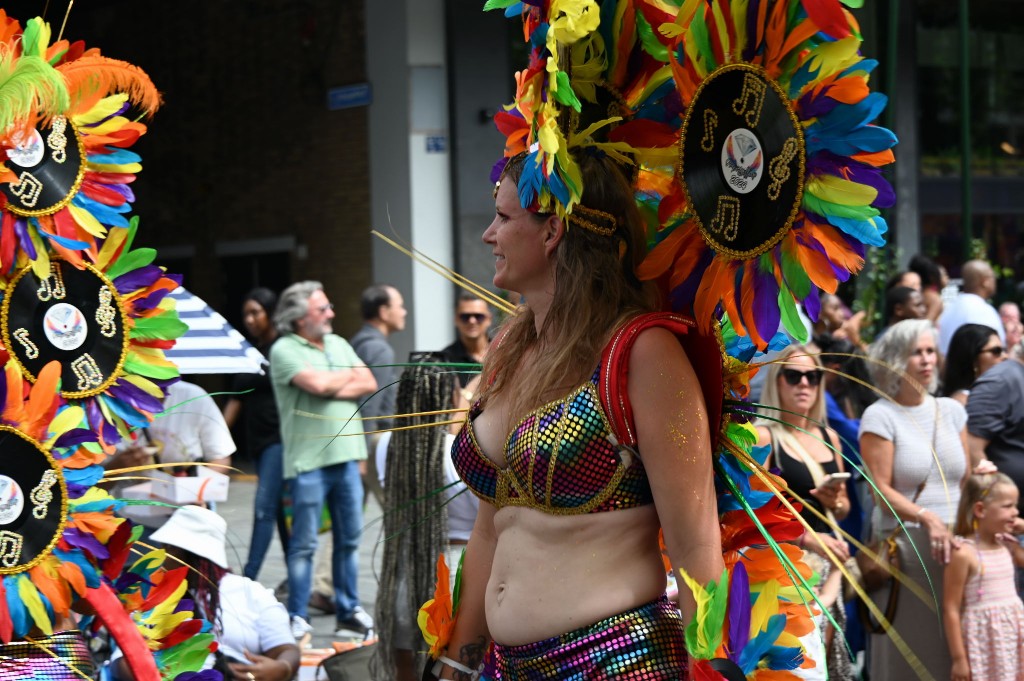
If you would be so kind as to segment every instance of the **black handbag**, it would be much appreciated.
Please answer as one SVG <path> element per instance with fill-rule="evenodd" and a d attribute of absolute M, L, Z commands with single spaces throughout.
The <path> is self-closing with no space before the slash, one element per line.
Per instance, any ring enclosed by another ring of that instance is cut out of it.
<path fill-rule="evenodd" d="M 316 678 L 321 679 L 320 668 L 324 670 L 329 681 L 370 681 L 369 663 L 375 652 L 377 642 L 373 642 L 345 651 L 336 653 L 322 660 L 318 666 Z"/>

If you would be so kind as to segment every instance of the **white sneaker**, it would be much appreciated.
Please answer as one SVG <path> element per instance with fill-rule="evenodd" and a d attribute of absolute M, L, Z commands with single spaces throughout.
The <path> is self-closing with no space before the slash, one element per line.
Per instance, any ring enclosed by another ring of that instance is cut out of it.
<path fill-rule="evenodd" d="M 373 632 L 374 622 L 371 616 L 367 613 L 358 605 L 348 617 L 338 620 L 336 624 L 335 637 L 339 639 L 367 640 L 373 637 Z"/>
<path fill-rule="evenodd" d="M 300 616 L 295 615 L 291 617 L 290 623 L 292 635 L 298 643 L 299 642 L 312 633 L 313 629 L 312 625 Z"/>

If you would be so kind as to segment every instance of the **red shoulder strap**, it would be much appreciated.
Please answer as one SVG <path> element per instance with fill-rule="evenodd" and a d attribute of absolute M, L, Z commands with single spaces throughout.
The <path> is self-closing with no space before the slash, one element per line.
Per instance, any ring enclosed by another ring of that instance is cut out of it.
<path fill-rule="evenodd" d="M 657 312 L 638 315 L 619 328 L 603 351 L 598 385 L 602 406 L 610 421 L 612 432 L 619 442 L 632 447 L 636 445 L 636 435 L 633 414 L 627 391 L 630 353 L 636 339 L 643 330 L 655 327 L 665 328 L 675 334 L 691 362 L 701 387 L 709 419 L 713 450 L 720 430 L 723 405 L 723 359 L 721 347 L 714 336 L 701 334 L 692 318 L 674 313 Z"/>

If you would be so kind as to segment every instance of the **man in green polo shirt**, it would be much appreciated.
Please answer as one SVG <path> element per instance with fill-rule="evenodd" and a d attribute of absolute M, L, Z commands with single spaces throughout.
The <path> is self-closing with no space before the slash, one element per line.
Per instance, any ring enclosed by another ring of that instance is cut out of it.
<path fill-rule="evenodd" d="M 322 504 L 327 503 L 331 518 L 333 541 L 332 572 L 338 630 L 334 634 L 341 637 L 366 637 L 374 622 L 361 607 L 357 592 L 358 572 L 358 550 L 362 527 L 363 492 L 359 464 L 367 455 L 358 406 L 359 399 L 377 389 L 373 375 L 344 339 L 332 333 L 333 308 L 319 282 L 305 281 L 290 286 L 281 294 L 273 320 L 281 335 L 270 353 L 271 378 L 277 404 L 283 445 L 284 478 L 291 481 L 293 504 L 292 534 L 287 554 L 289 593 L 287 607 L 297 639 L 312 629 L 306 619 Z"/>

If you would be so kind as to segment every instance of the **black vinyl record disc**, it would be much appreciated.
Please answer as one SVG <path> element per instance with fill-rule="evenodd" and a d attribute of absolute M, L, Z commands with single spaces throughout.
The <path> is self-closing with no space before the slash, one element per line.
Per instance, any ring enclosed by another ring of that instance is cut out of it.
<path fill-rule="evenodd" d="M 785 94 L 759 67 L 741 63 L 720 67 L 706 78 L 696 92 L 685 119 L 680 140 L 680 176 L 703 237 L 718 252 L 740 258 L 752 258 L 763 253 L 780 240 L 792 224 L 801 203 L 805 162 L 805 151 L 802 130 Z"/>
<path fill-rule="evenodd" d="M 67 506 L 67 491 L 65 481 L 52 457 L 36 443 L 20 432 L 8 426 L 0 426 L 0 449 L 3 453 L 0 463 L 0 574 L 19 573 L 29 569 L 49 554 L 62 533 L 66 522 Z"/>
<path fill-rule="evenodd" d="M 86 161 L 84 147 L 77 132 L 67 119 L 61 116 L 53 119 L 49 127 L 32 130 L 22 138 L 14 149 L 8 150 L 7 166 L 19 177 L 17 182 L 0 184 L 0 189 L 6 196 L 8 210 L 20 216 L 36 216 L 52 214 L 64 207 L 78 190 L 84 176 Z"/>
<path fill-rule="evenodd" d="M 44 366 L 51 361 L 59 361 L 62 366 L 61 395 L 68 399 L 87 397 L 104 391 L 116 378 L 126 356 L 125 316 L 112 283 L 91 265 L 81 271 L 63 260 L 52 259 L 50 276 L 41 281 L 29 267 L 19 273 L 9 286 L 0 315 L 4 343 L 29 380 L 34 381 Z"/>

